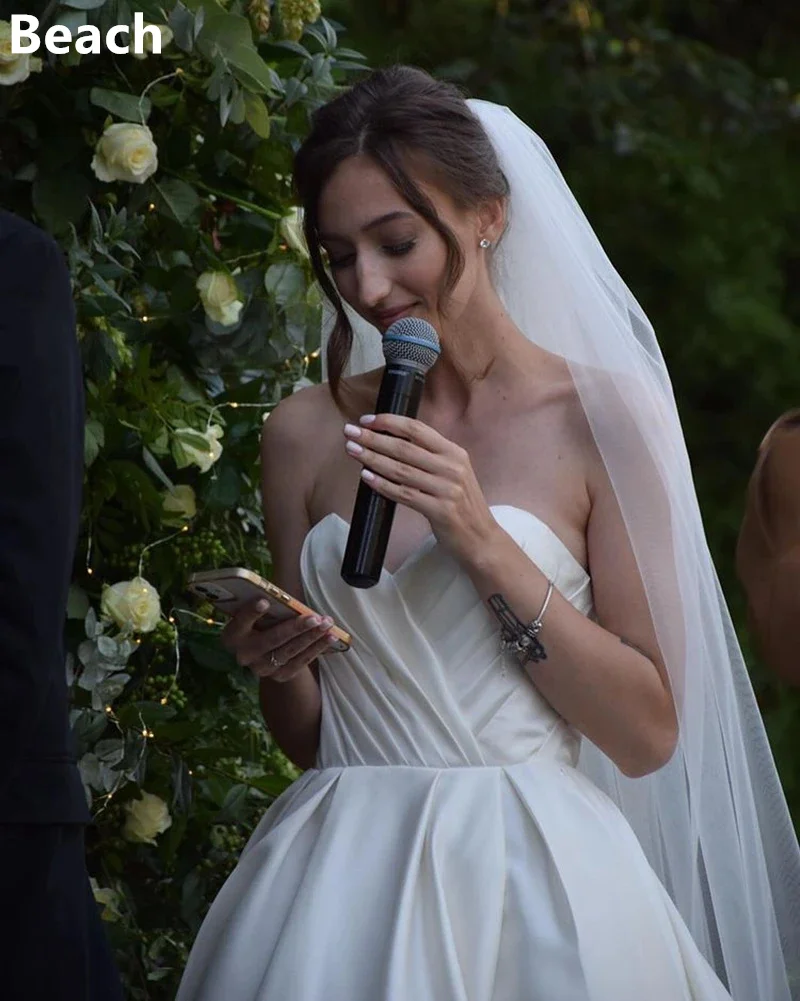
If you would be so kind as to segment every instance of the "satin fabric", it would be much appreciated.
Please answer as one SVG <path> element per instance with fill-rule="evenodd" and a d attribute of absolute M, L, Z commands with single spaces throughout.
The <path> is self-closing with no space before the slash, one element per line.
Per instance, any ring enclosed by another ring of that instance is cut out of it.
<path fill-rule="evenodd" d="M 321 658 L 322 728 L 318 760 L 266 813 L 208 914 L 191 954 L 176 1001 L 581 1001 L 729 1001 L 729 995 L 700 953 L 618 808 L 576 768 L 582 738 L 545 702 L 522 669 L 499 650 L 497 622 L 457 563 L 431 534 L 393 574 L 385 570 L 377 587 L 363 591 L 345 586 L 338 573 L 349 526 L 333 513 L 311 529 L 302 548 L 301 565 L 308 603 L 343 624 L 355 636 L 352 651 Z M 510 505 L 495 505 L 493 515 L 578 610 L 592 615 L 591 583 L 585 571 L 550 528 L 532 514 Z"/>

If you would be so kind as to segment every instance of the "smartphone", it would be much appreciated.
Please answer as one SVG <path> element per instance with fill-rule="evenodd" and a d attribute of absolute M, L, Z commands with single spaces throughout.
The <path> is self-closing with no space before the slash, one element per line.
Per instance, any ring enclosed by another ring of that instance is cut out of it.
<path fill-rule="evenodd" d="M 188 580 L 188 589 L 197 596 L 212 603 L 222 613 L 231 615 L 244 606 L 260 598 L 265 598 L 271 603 L 263 618 L 281 621 L 295 617 L 319 614 L 294 597 L 252 571 L 239 567 L 193 573 Z M 330 648 L 338 652 L 345 652 L 350 649 L 352 638 L 347 632 L 334 625 L 329 629 L 338 639 Z"/>

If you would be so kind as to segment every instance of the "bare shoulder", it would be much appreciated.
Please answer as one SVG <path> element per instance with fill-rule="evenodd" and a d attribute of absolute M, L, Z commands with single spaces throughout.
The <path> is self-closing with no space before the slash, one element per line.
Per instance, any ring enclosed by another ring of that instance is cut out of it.
<path fill-rule="evenodd" d="M 273 559 L 273 569 L 277 582 L 293 593 L 299 594 L 299 558 L 303 540 L 309 528 L 308 501 L 323 454 L 321 436 L 317 430 L 329 423 L 330 395 L 326 385 L 315 385 L 298 391 L 283 399 L 265 419 L 261 437 L 261 488 L 265 533 Z"/>

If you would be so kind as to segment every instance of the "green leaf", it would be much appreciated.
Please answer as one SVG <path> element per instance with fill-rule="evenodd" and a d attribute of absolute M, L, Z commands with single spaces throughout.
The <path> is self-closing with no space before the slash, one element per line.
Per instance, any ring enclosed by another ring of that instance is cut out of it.
<path fill-rule="evenodd" d="M 167 23 L 173 32 L 175 44 L 182 50 L 188 53 L 192 51 L 196 34 L 195 28 L 196 22 L 195 16 L 183 3 L 178 0 L 169 15 Z M 205 10 L 201 9 L 197 18 L 198 21 Z"/>
<path fill-rule="evenodd" d="M 87 25 L 87 13 L 83 10 L 73 10 L 69 11 L 59 11 L 58 24 L 68 29 L 73 37 L 77 34 L 79 28 Z"/>
<path fill-rule="evenodd" d="M 217 818 L 217 822 L 234 822 L 244 820 L 244 811 L 249 790 L 248 786 L 243 784 L 235 784 L 228 791 L 226 795 L 219 814 Z"/>
<path fill-rule="evenodd" d="M 213 63 L 215 52 L 219 53 L 230 67 L 241 84 L 256 93 L 270 93 L 272 89 L 272 81 L 269 67 L 259 55 L 253 43 L 252 30 L 249 21 L 244 17 L 226 12 L 206 5 L 205 23 L 197 38 L 197 46 L 206 58 Z"/>
<path fill-rule="evenodd" d="M 105 110 L 125 121 L 144 124 L 148 119 L 153 106 L 148 98 L 97 87 L 93 87 L 90 91 L 90 100 L 92 104 Z"/>
<path fill-rule="evenodd" d="M 33 183 L 32 192 L 33 204 L 37 215 L 47 229 L 56 234 L 66 233 L 71 224 L 78 224 L 88 205 L 90 182 L 85 175 L 67 171 L 56 175 L 40 174 Z"/>
<path fill-rule="evenodd" d="M 160 516 L 162 504 L 161 496 L 150 478 L 142 467 L 128 460 L 117 460 L 108 464 L 117 484 L 116 499 L 125 509 L 134 513 L 145 525 L 149 524 L 150 518 Z"/>
<path fill-rule="evenodd" d="M 269 113 L 267 108 L 262 98 L 248 91 L 244 91 L 244 100 L 246 120 L 255 133 L 261 138 L 268 139 L 270 135 L 271 127 Z"/>
<path fill-rule="evenodd" d="M 85 591 L 74 583 L 70 585 L 68 594 L 67 613 L 67 618 L 74 619 L 84 620 L 89 610 L 90 606 L 89 600 Z"/>
<path fill-rule="evenodd" d="M 284 307 L 290 303 L 300 301 L 305 295 L 306 282 L 304 274 L 301 268 L 292 262 L 281 262 L 270 266 L 265 275 L 264 282 L 266 290 L 274 299 L 277 304 Z"/>
<path fill-rule="evenodd" d="M 174 485 L 150 450 L 144 446 L 142 452 L 144 462 L 147 467 L 168 490 L 173 491 Z"/>
<path fill-rule="evenodd" d="M 152 184 L 157 193 L 156 205 L 159 211 L 164 215 L 182 224 L 188 223 L 200 206 L 201 202 L 199 195 L 191 185 L 178 178 L 167 178 Z"/>
<path fill-rule="evenodd" d="M 88 467 L 94 462 L 105 443 L 105 433 L 104 426 L 96 419 L 90 419 L 86 422 L 84 434 L 84 455 L 85 465 Z"/>
<path fill-rule="evenodd" d="M 159 844 L 165 860 L 169 864 L 174 860 L 185 835 L 188 823 L 188 815 L 173 801 L 173 822 L 169 829 L 159 838 Z"/>
<path fill-rule="evenodd" d="M 239 471 L 231 465 L 226 465 L 217 471 L 202 499 L 209 508 L 221 511 L 229 510 L 235 506 L 239 500 L 241 493 Z"/>

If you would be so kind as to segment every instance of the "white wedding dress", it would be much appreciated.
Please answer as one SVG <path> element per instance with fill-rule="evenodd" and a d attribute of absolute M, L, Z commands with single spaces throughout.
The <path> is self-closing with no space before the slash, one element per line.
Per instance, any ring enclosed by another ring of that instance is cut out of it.
<path fill-rule="evenodd" d="M 365 591 L 348 587 L 339 574 L 348 525 L 333 513 L 311 528 L 303 546 L 301 564 L 308 602 L 353 632 L 353 650 L 321 659 L 322 727 L 317 767 L 307 772 L 269 808 L 198 932 L 177 1001 L 729 1001 L 729 995 L 698 949 L 618 808 L 576 768 L 581 737 L 543 699 L 515 661 L 499 653 L 497 622 L 459 565 L 431 535 L 393 574 L 385 570 L 378 585 Z M 590 578 L 557 536 L 539 519 L 515 506 L 496 505 L 492 514 L 578 610 L 591 614 Z"/>

